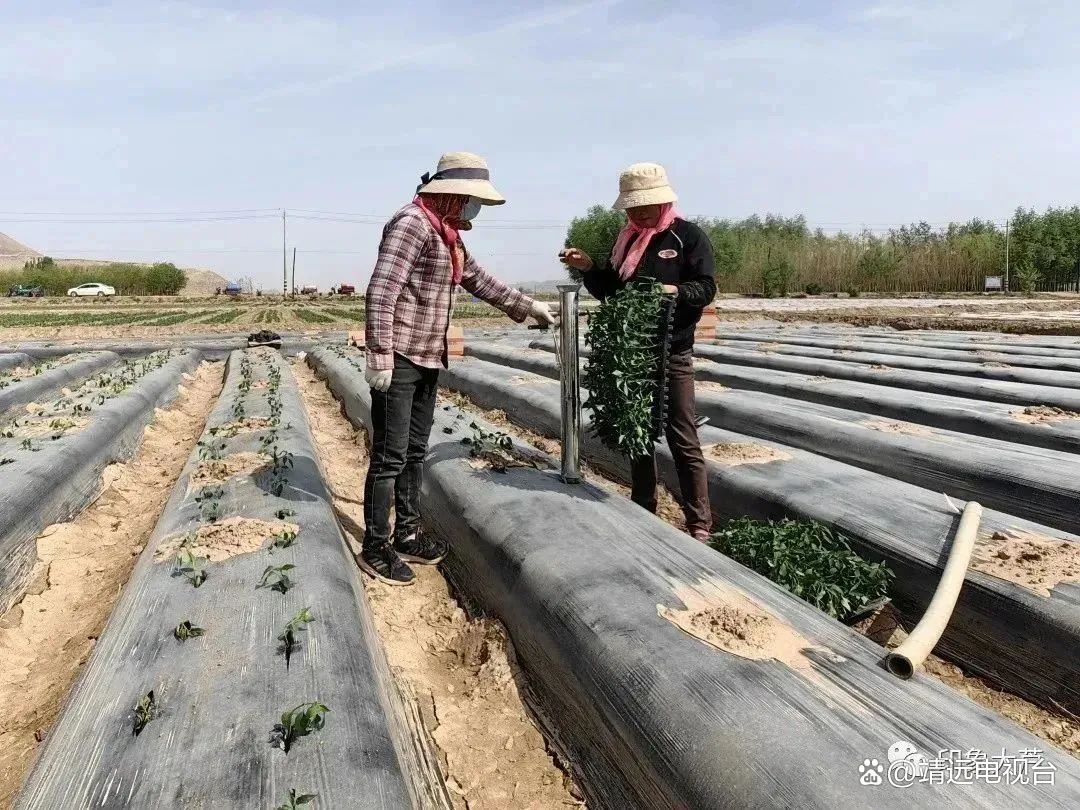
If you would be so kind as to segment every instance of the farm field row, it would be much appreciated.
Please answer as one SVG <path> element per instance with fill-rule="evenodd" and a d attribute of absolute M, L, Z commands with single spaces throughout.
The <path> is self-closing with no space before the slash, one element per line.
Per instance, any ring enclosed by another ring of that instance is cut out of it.
<path fill-rule="evenodd" d="M 34 495 L 0 492 L 41 517 L 29 527 L 0 521 L 1 570 L 21 559 L 0 624 L 0 650 L 17 654 L 18 666 L 0 678 L 0 711 L 19 720 L 0 734 L 0 805 L 19 792 L 17 807 L 211 807 L 289 807 L 289 795 L 317 794 L 314 807 L 676 807 L 768 802 L 779 792 L 802 806 L 866 806 L 856 766 L 902 739 L 924 751 L 1042 748 L 1056 769 L 1055 786 L 951 785 L 939 797 L 928 784 L 875 795 L 875 807 L 939 800 L 961 804 L 1071 806 L 1080 793 L 1080 729 L 1068 717 L 1077 710 L 1074 551 L 1070 495 L 1028 472 L 1027 518 L 988 471 L 974 493 L 960 491 L 935 443 L 998 442 L 1028 467 L 1036 457 L 1065 470 L 1076 455 L 1039 444 L 1038 426 L 1068 441 L 1072 414 L 1039 410 L 1028 423 L 1011 416 L 1042 405 L 967 397 L 960 421 L 934 425 L 949 393 L 922 405 L 923 423 L 867 412 L 852 422 L 879 443 L 860 461 L 780 429 L 785 409 L 820 408 L 818 418 L 849 424 L 828 410 L 902 396 L 902 385 L 878 385 L 888 396 L 841 388 L 822 403 L 806 379 L 753 382 L 754 365 L 733 365 L 722 383 L 700 374 L 715 517 L 811 517 L 849 535 L 859 551 L 894 567 L 893 605 L 858 629 L 849 628 L 779 586 L 628 503 L 624 462 L 587 440 L 588 463 L 611 481 L 566 486 L 557 476 L 558 392 L 551 352 L 529 348 L 525 331 L 490 332 L 449 369 L 432 439 L 423 513 L 429 529 L 451 541 L 452 553 L 440 570 L 424 569 L 415 587 L 396 590 L 361 579 L 349 557 L 361 537 L 364 434 L 371 412 L 360 352 L 337 345 L 313 349 L 302 363 L 266 349 L 233 352 L 224 367 L 187 350 L 125 361 L 101 351 L 28 374 L 23 358 L 8 390 L 45 377 L 30 415 L 45 427 L 25 450 L 21 434 L 2 439 L 6 488 L 25 480 L 21 467 L 71 456 L 66 442 L 99 447 L 134 434 L 102 454 L 86 468 L 82 498 L 48 514 Z M 907 626 L 927 599 L 955 520 L 943 490 L 958 503 L 975 496 L 987 505 L 979 568 L 971 573 L 952 629 L 925 673 L 903 683 L 881 670 L 880 623 L 891 616 Z M 892 446 L 923 452 L 919 470 L 941 470 L 937 489 L 883 464 Z M 761 623 L 765 636 L 739 644 L 714 621 L 720 615 Z M 1035 543 L 1044 565 L 1003 569 L 996 553 Z M 121 505 L 139 496 L 138 475 L 155 481 L 137 520 Z M 932 676 L 942 674 L 995 711 L 978 710 Z M 59 372 L 85 361 L 101 364 L 59 384 Z M 88 615 L 64 628 L 66 605 L 83 604 Z M 962 668 L 1028 699 L 980 687 Z M 28 689 L 36 708 L 18 715 Z M 131 429 L 107 420 L 124 412 Z"/>

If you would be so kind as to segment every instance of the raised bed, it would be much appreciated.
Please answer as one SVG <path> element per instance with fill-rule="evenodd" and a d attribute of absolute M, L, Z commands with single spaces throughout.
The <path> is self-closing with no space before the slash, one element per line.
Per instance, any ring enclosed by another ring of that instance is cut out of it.
<path fill-rule="evenodd" d="M 901 739 L 924 751 L 1041 747 L 1036 738 L 929 679 L 895 680 L 879 666 L 882 649 L 753 573 L 682 534 L 627 501 L 589 485 L 567 486 L 552 469 L 509 468 L 503 474 L 475 468 L 461 439 L 468 437 L 470 418 L 449 410 L 438 410 L 423 495 L 425 523 L 452 542 L 447 565 L 462 594 L 505 622 L 546 722 L 596 808 L 836 807 L 909 807 L 916 805 L 1006 806 L 1015 802 L 1062 807 L 1080 801 L 1080 763 L 1055 751 L 1050 757 L 1058 768 L 1054 788 L 980 783 L 894 790 L 886 785 L 870 794 L 859 783 L 859 766 Z M 791 642 L 774 657 L 722 650 L 680 629 L 674 622 L 741 611 L 751 613 Z M 371 414 L 360 354 L 318 349 L 307 358 L 339 398 L 353 424 L 365 426 Z M 536 454 L 518 444 L 521 455 Z"/>
<path fill-rule="evenodd" d="M 201 360 L 198 352 L 180 351 L 155 370 L 149 370 L 123 391 L 103 393 L 104 402 L 93 401 L 88 423 L 78 432 L 31 444 L 32 449 L 11 449 L 14 440 L 4 440 L 0 445 L 0 456 L 14 460 L 0 468 L 0 612 L 5 611 L 21 597 L 30 577 L 36 557 L 36 538 L 47 525 L 69 519 L 83 509 L 98 493 L 101 474 L 106 466 L 131 456 L 141 441 L 145 426 L 151 421 L 155 408 L 164 406 L 174 398 L 184 373 L 193 370 Z"/>
<path fill-rule="evenodd" d="M 20 796 L 18 808 L 273 808 L 286 803 L 290 789 L 318 796 L 315 807 L 340 808 L 445 807 L 441 784 L 423 764 L 425 750 L 406 716 L 380 648 L 355 567 L 336 521 L 292 373 L 274 351 L 256 350 L 232 354 L 223 395 L 212 413 L 200 447 L 189 460 L 115 610 Z M 325 726 L 293 741 L 287 754 L 270 742 L 283 713 L 313 701 L 326 705 Z M 194 588 L 189 575 L 177 576 L 175 555 L 186 537 L 193 557 L 207 557 L 204 583 Z M 287 663 L 279 634 L 304 607 L 314 620 L 295 634 L 298 642 Z M 293 586 L 279 591 L 259 585 L 268 566 L 284 566 Z M 156 712 L 137 735 L 136 707 L 152 689 Z M 205 634 L 180 642 L 172 631 L 186 620 Z M 216 543 L 195 532 L 221 532 Z"/>
<path fill-rule="evenodd" d="M 754 391 L 887 417 L 1000 440 L 1073 453 L 1080 452 L 1080 418 L 1057 419 L 1047 410 L 1045 421 L 1041 421 L 1037 407 L 1026 414 L 1024 407 L 932 393 L 911 391 L 904 388 L 834 379 L 785 371 L 741 366 L 698 360 L 695 369 L 696 379 L 720 384 L 742 390 Z M 891 374 L 881 374 L 888 380 Z"/>
<path fill-rule="evenodd" d="M 1013 346 L 1007 354 L 991 344 L 986 350 L 980 351 L 969 345 L 959 349 L 948 348 L 939 344 L 908 343 L 901 341 L 878 341 L 868 335 L 854 335 L 847 337 L 808 336 L 772 331 L 765 332 L 747 331 L 723 331 L 716 336 L 719 341 L 750 341 L 845 351 L 874 352 L 882 354 L 969 363 L 999 362 L 1014 366 L 1066 372 L 1080 372 L 1080 359 L 1068 350 L 1045 350 L 1047 355 L 1027 354 Z"/>
<path fill-rule="evenodd" d="M 775 442 L 708 426 L 699 430 L 706 452 L 713 516 L 719 521 L 747 516 L 765 519 L 785 517 L 808 518 L 830 525 L 849 535 L 862 555 L 887 562 L 897 575 L 891 591 L 898 607 L 911 622 L 921 618 L 936 587 L 957 516 L 941 494 Z M 1045 706 L 1080 713 L 1080 658 L 1073 652 L 1080 647 L 1080 585 L 1063 582 L 1045 592 L 971 569 L 953 618 L 938 648 L 942 653 L 1028 699 Z M 443 382 L 483 407 L 503 409 L 513 423 L 553 438 L 560 435 L 559 388 L 546 379 L 530 380 L 519 371 L 480 361 L 452 364 Z M 980 534 L 980 555 L 992 559 L 996 535 L 1042 537 L 1054 543 L 1080 544 L 1078 537 L 992 510 L 985 511 Z M 583 450 L 591 464 L 622 481 L 629 481 L 628 463 L 586 432 Z M 658 446 L 661 477 L 672 490 L 678 492 L 678 475 L 666 445 Z M 753 450 L 745 460 L 718 460 L 709 447 Z"/>
<path fill-rule="evenodd" d="M 33 361 L 28 355 L 14 352 L 7 354 L 0 354 L 0 373 L 6 372 L 14 368 L 29 366 Z"/>
<path fill-rule="evenodd" d="M 105 351 L 96 351 L 72 356 L 61 364 L 18 379 L 0 390 L 0 415 L 7 414 L 21 407 L 45 397 L 51 396 L 60 392 L 62 388 L 68 387 L 109 366 L 118 363 L 120 359 L 116 353 Z"/>
<path fill-rule="evenodd" d="M 722 363 L 795 372 L 940 394 L 962 396 L 975 399 L 1023 405 L 1046 405 L 1080 412 L 1080 391 L 1074 388 L 986 379 L 934 372 L 912 370 L 877 364 L 870 365 L 837 359 L 832 355 L 827 359 L 823 359 L 742 349 L 698 344 L 695 348 L 696 358 Z M 534 341 L 529 344 L 530 349 L 554 353 L 554 348 L 550 341 Z M 467 345 L 466 352 L 471 354 L 475 350 Z"/>
<path fill-rule="evenodd" d="M 903 332 L 871 330 L 827 330 L 811 329 L 755 329 L 747 331 L 726 331 L 716 336 L 723 339 L 737 339 L 764 342 L 774 339 L 789 337 L 810 338 L 843 338 L 849 341 L 869 341 L 937 349 L 950 349 L 971 352 L 993 352 L 1012 355 L 1025 355 L 1037 357 L 1066 358 L 1080 359 L 1080 344 L 1074 340 L 1066 345 L 1045 346 L 1038 343 L 1022 341 L 1021 336 L 961 333 L 933 334 L 920 331 Z"/>
<path fill-rule="evenodd" d="M 988 360 L 980 362 L 945 360 L 868 351 L 824 348 L 763 341 L 756 345 L 768 345 L 768 352 L 804 357 L 836 360 L 867 365 L 883 366 L 955 375 L 1075 389 L 1080 388 L 1080 372 L 1010 366 L 1008 362 Z M 745 348 L 747 341 L 719 341 L 715 344 L 697 344 L 694 350 L 696 355 L 707 358 L 720 356 L 712 349 L 717 348 Z"/>
<path fill-rule="evenodd" d="M 198 351 L 208 359 L 226 359 L 230 353 L 247 347 L 247 332 L 233 335 L 223 334 L 165 335 L 155 340 L 137 340 L 119 341 L 93 340 L 74 343 L 32 342 L 22 343 L 12 347 L 0 347 L 0 352 L 16 351 L 41 360 L 81 351 L 112 351 L 123 356 L 140 356 L 151 352 L 182 347 Z M 290 355 L 309 350 L 313 347 L 327 341 L 346 341 L 347 332 L 325 332 L 315 335 L 311 333 L 281 332 L 283 354 Z"/>

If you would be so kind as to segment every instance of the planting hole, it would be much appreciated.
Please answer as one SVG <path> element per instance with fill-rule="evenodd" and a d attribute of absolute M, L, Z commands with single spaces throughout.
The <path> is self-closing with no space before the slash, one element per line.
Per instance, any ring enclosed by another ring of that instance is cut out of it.
<path fill-rule="evenodd" d="M 154 556 L 156 563 L 173 559 L 181 546 L 186 546 L 195 556 L 205 558 L 211 562 L 219 562 L 243 554 L 251 553 L 260 550 L 268 539 L 288 533 L 295 535 L 301 529 L 295 524 L 279 521 L 267 521 L 248 518 L 230 517 L 213 524 L 201 526 L 194 534 L 175 535 L 165 539 L 159 544 Z"/>
<path fill-rule="evenodd" d="M 751 443 L 719 443 L 703 448 L 708 459 L 725 466 L 731 467 L 749 464 L 763 464 L 778 461 L 789 460 L 793 457 L 787 453 L 768 446 Z"/>

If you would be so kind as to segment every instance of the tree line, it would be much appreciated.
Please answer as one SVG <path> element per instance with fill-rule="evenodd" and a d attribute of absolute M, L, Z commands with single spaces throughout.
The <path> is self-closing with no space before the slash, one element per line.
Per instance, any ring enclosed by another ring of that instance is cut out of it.
<path fill-rule="evenodd" d="M 936 229 L 924 221 L 878 234 L 871 232 L 826 234 L 821 228 L 811 230 L 804 216 L 752 216 L 742 220 L 695 218 L 713 244 L 719 292 L 780 296 L 790 293 L 820 294 L 836 292 L 975 292 L 984 290 L 986 276 L 1005 276 L 1007 250 L 1010 290 L 1028 292 L 1039 290 L 1080 290 L 1080 206 L 1037 211 L 1019 207 L 1009 221 L 1008 237 L 999 223 L 976 219 Z M 570 223 L 565 245 L 579 247 L 595 257 L 609 255 L 625 217 L 618 211 L 596 205 Z"/>
<path fill-rule="evenodd" d="M 180 291 L 186 282 L 185 272 L 169 262 L 161 262 L 150 265 L 126 263 L 112 263 L 83 265 L 63 263 L 59 265 L 51 256 L 33 258 L 26 262 L 21 270 L 0 271 L 0 290 L 6 293 L 9 288 L 18 285 L 43 288 L 47 295 L 65 295 L 68 289 L 85 283 L 98 282 L 115 287 L 120 295 L 172 295 Z"/>

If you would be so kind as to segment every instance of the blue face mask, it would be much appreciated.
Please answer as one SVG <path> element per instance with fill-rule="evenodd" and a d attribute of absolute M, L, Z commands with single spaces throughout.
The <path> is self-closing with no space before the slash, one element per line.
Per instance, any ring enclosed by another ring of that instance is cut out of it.
<path fill-rule="evenodd" d="M 481 209 L 481 203 L 479 199 L 470 197 L 463 209 L 461 215 L 461 220 L 471 221 L 478 215 Z"/>

